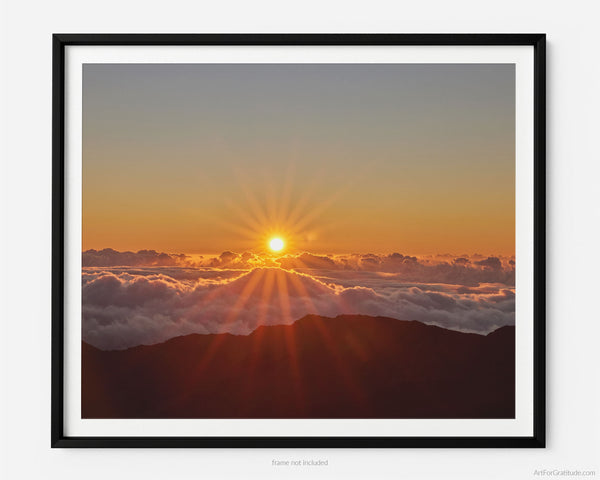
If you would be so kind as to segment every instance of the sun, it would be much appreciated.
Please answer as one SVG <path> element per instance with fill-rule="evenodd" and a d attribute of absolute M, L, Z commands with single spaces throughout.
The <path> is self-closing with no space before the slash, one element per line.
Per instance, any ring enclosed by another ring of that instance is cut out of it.
<path fill-rule="evenodd" d="M 276 252 L 281 251 L 284 247 L 284 242 L 281 238 L 277 237 L 273 237 L 269 242 L 269 246 L 271 250 Z"/>

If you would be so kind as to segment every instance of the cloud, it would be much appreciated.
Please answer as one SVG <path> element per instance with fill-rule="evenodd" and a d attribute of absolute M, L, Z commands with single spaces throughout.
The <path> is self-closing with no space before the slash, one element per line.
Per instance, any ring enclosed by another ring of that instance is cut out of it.
<path fill-rule="evenodd" d="M 453 263 L 456 264 L 461 265 L 465 265 L 471 262 L 470 261 L 468 258 L 462 257 L 457 258 L 453 259 Z"/>
<path fill-rule="evenodd" d="M 443 255 L 419 257 L 394 253 L 388 255 L 368 254 L 336 255 L 317 255 L 305 252 L 295 255 L 288 254 L 281 257 L 275 257 L 247 252 L 240 254 L 229 251 L 224 252 L 218 256 L 193 256 L 181 254 L 159 253 L 153 250 L 142 250 L 138 252 L 120 252 L 110 249 L 99 250 L 90 250 L 83 252 L 83 267 L 109 267 L 124 266 L 208 268 L 236 270 L 248 270 L 264 267 L 275 267 L 313 274 L 313 270 L 326 271 L 336 271 L 343 270 L 361 272 L 379 272 L 395 274 L 397 279 L 414 282 L 458 284 L 468 286 L 476 286 L 482 283 L 502 283 L 514 287 L 515 277 L 515 266 L 513 257 L 485 256 L 480 255 L 455 257 L 448 254 Z"/>
<path fill-rule="evenodd" d="M 502 268 L 502 264 L 499 258 L 495 257 L 488 257 L 487 259 L 479 261 L 476 261 L 475 264 L 480 265 L 486 268 L 487 269 L 495 271 L 503 269 Z"/>
<path fill-rule="evenodd" d="M 451 263 L 447 259 L 431 258 L 421 258 L 394 253 L 389 255 L 359 254 L 341 256 L 323 257 L 307 254 L 303 254 L 299 256 L 283 258 L 277 261 L 282 267 L 310 273 L 315 269 L 326 270 L 346 270 L 360 272 L 377 272 L 393 274 L 390 278 L 412 282 L 457 284 L 468 286 L 476 286 L 482 283 L 500 283 L 514 287 L 515 277 L 515 268 L 511 258 L 491 257 L 485 260 L 472 262 L 466 257 L 453 258 Z"/>
<path fill-rule="evenodd" d="M 294 257 L 295 256 L 284 257 L 276 261 L 283 269 L 300 269 L 304 268 L 313 269 L 336 269 L 340 266 L 333 259 L 325 256 L 319 256 L 308 253 L 302 253 L 301 255 Z"/>
<path fill-rule="evenodd" d="M 514 290 L 502 284 L 488 283 L 469 288 L 460 285 L 407 283 L 399 281 L 398 274 L 336 269 L 321 272 L 319 277 L 279 268 L 256 268 L 248 272 L 225 271 L 206 267 L 197 269 L 192 276 L 189 269 L 158 266 L 142 268 L 84 268 L 82 290 L 83 340 L 103 349 L 121 349 L 140 344 L 158 343 L 175 336 L 193 333 L 219 333 L 248 334 L 260 325 L 289 324 L 307 314 L 334 316 L 341 314 L 379 315 L 408 320 L 415 320 L 461 330 L 486 333 L 504 325 L 514 325 Z M 223 259 L 230 263 L 238 258 L 228 255 Z M 365 257 L 376 261 L 382 258 L 374 255 Z M 396 258 L 392 261 L 404 262 L 406 258 Z M 419 264 L 416 260 L 409 259 L 408 263 Z"/>
<path fill-rule="evenodd" d="M 127 251 L 125 252 L 120 252 L 110 248 L 99 250 L 88 250 L 83 252 L 82 257 L 82 266 L 117 266 L 121 265 L 132 266 L 142 265 L 147 266 L 174 266 L 184 264 L 188 257 L 182 254 L 176 255 L 164 253 L 160 253 L 153 250 L 141 250 L 135 253 Z"/>
<path fill-rule="evenodd" d="M 187 284 L 193 285 L 200 281 L 205 282 L 214 282 L 218 283 L 238 277 L 244 274 L 245 270 L 233 269 L 227 269 L 203 267 L 174 267 L 152 266 L 144 266 L 134 267 L 121 266 L 117 267 L 84 267 L 82 274 L 82 285 L 96 278 L 99 273 L 112 273 L 125 279 L 130 279 L 139 276 L 152 277 L 158 275 L 163 275 Z"/>
<path fill-rule="evenodd" d="M 173 254 L 148 250 L 119 252 L 113 249 L 108 248 L 101 250 L 87 250 L 82 253 L 82 267 L 110 267 L 139 266 L 150 267 L 161 266 L 165 267 L 170 266 L 195 268 L 202 267 L 237 269 L 249 269 L 260 266 L 278 266 L 268 258 L 248 252 L 242 254 L 226 251 L 217 256 L 210 257 L 199 255 Z"/>

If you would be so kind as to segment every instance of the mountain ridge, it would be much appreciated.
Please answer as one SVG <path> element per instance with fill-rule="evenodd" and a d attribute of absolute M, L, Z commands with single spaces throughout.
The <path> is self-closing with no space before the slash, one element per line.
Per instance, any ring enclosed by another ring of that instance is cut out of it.
<path fill-rule="evenodd" d="M 504 326 L 486 335 L 459 332 L 417 322 L 359 315 L 342 315 L 335 317 L 308 315 L 290 325 L 261 326 L 248 335 L 216 334 L 193 334 L 176 337 L 159 344 L 132 347 L 125 350 L 102 351 L 82 341 L 82 418 L 514 418 L 514 327 Z"/>
<path fill-rule="evenodd" d="M 396 322 L 415 323 L 428 327 L 438 328 L 444 330 L 470 335 L 475 335 L 484 337 L 489 336 L 505 329 L 514 329 L 514 326 L 510 325 L 501 326 L 487 333 L 470 332 L 466 332 L 427 323 L 417 320 L 402 320 L 390 317 L 380 316 L 342 314 L 331 317 L 314 314 L 307 314 L 290 324 L 259 325 L 254 330 L 247 334 L 237 334 L 229 332 L 215 333 L 194 333 L 179 335 L 170 338 L 156 343 L 136 345 L 122 349 L 102 349 L 82 340 L 82 343 L 98 351 L 124 351 L 134 349 L 140 347 L 150 347 L 167 343 L 176 339 L 184 337 L 192 337 L 196 336 L 205 337 L 209 337 L 217 335 L 230 335 L 234 337 L 247 337 L 251 335 L 259 329 L 277 327 L 288 327 L 299 322 L 305 321 L 307 319 L 316 318 L 326 321 L 334 319 L 353 318 L 383 319 Z"/>

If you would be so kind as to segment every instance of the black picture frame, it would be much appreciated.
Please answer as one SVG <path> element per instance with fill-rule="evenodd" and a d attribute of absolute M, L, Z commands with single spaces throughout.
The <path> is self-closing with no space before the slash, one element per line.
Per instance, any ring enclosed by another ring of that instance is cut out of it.
<path fill-rule="evenodd" d="M 455 448 L 543 448 L 546 442 L 545 355 L 545 161 L 546 78 L 545 55 L 546 35 L 536 34 L 53 34 L 53 41 L 52 190 L 52 300 L 51 417 L 51 446 L 77 448 L 126 447 L 179 448 L 183 447 L 244 448 L 396 448 L 400 447 Z M 64 430 L 64 397 L 65 265 L 65 47 L 80 45 L 86 46 L 103 45 L 117 46 L 198 45 L 318 45 L 326 46 L 347 45 L 396 45 L 503 46 L 514 45 L 531 46 L 534 50 L 534 129 L 533 133 L 534 205 L 534 285 L 533 398 L 534 416 L 533 435 L 525 437 L 261 437 L 125 437 L 118 436 L 82 437 L 66 436 Z"/>

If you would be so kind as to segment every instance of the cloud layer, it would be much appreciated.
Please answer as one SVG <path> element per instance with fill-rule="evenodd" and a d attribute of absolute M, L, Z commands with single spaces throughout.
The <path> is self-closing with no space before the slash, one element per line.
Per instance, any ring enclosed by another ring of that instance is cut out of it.
<path fill-rule="evenodd" d="M 344 314 L 380 315 L 407 320 L 417 320 L 459 330 L 486 333 L 504 325 L 514 325 L 514 287 L 497 279 L 508 274 L 501 259 L 472 266 L 475 261 L 485 261 L 487 257 L 477 260 L 467 259 L 469 263 L 431 261 L 401 256 L 373 256 L 319 257 L 313 256 L 285 257 L 283 261 L 288 270 L 276 267 L 260 267 L 245 271 L 235 267 L 242 261 L 252 260 L 232 253 L 225 266 L 223 257 L 201 258 L 200 263 L 218 259 L 220 266 L 193 266 L 176 256 L 171 258 L 181 262 L 178 267 L 158 254 L 145 251 L 128 257 L 136 266 L 84 266 L 82 281 L 83 340 L 101 349 L 121 349 L 136 345 L 157 343 L 172 337 L 192 333 L 219 333 L 248 334 L 260 325 L 289 324 L 309 313 L 325 316 Z M 417 278 L 459 278 L 463 275 L 467 282 L 429 281 L 408 281 L 410 271 Z M 110 255 L 99 255 L 97 251 L 93 260 L 106 262 Z M 140 258 L 154 262 L 151 266 L 142 264 Z M 489 277 L 495 281 L 474 281 Z M 301 261 L 303 266 L 287 263 Z"/>
<path fill-rule="evenodd" d="M 110 249 L 98 250 L 90 250 L 83 252 L 82 263 L 84 267 L 149 266 L 171 266 L 175 267 L 247 270 L 264 267 L 275 267 L 302 272 L 311 273 L 315 270 L 325 271 L 376 272 L 392 273 L 407 281 L 429 283 L 445 283 L 475 286 L 481 283 L 502 283 L 514 287 L 515 276 L 514 257 L 473 255 L 454 256 L 450 255 L 424 256 L 419 257 L 394 253 L 387 255 L 367 254 L 333 255 L 328 256 L 305 253 L 275 257 L 247 252 L 240 254 L 227 251 L 217 256 L 192 256 L 181 254 L 173 254 L 159 253 L 153 250 L 142 250 L 138 252 L 120 252 Z"/>

